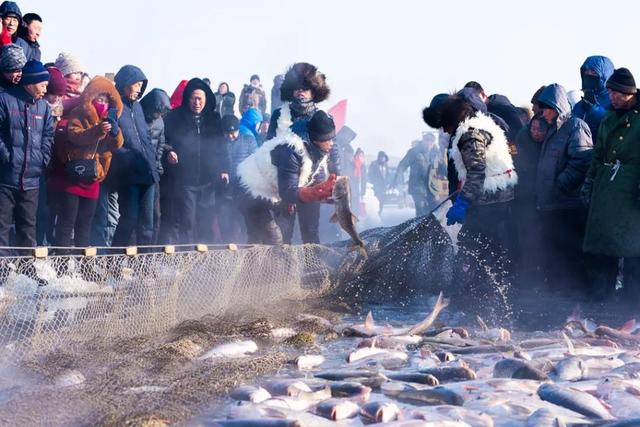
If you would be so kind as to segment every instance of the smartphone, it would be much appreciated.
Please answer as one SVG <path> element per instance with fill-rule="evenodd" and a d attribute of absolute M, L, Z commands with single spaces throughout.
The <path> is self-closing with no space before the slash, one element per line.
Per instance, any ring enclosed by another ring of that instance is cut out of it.
<path fill-rule="evenodd" d="M 117 122 L 118 118 L 117 117 L 117 112 L 118 112 L 117 108 L 109 108 L 108 111 L 107 118 L 110 120 L 112 120 Z"/>

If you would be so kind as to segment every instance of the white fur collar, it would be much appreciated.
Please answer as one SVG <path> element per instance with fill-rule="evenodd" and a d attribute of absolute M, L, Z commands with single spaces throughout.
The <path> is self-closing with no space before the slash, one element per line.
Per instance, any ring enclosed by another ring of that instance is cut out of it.
<path fill-rule="evenodd" d="M 449 157 L 454 163 L 460 181 L 463 186 L 466 179 L 467 171 L 461 154 L 459 150 L 458 144 L 462 136 L 472 129 L 483 130 L 489 133 L 492 138 L 490 144 L 486 147 L 485 154 L 485 177 L 483 185 L 485 192 L 494 193 L 500 190 L 517 185 L 517 175 L 513 164 L 513 160 L 509 151 L 508 142 L 503 130 L 488 115 L 478 112 L 475 116 L 471 117 L 460 124 L 457 129 L 452 142 L 452 147 L 449 151 Z"/>

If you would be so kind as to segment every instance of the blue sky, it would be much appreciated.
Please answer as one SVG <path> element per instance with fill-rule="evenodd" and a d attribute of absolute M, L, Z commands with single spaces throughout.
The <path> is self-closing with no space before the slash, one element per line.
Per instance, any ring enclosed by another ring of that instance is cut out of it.
<path fill-rule="evenodd" d="M 251 74 L 258 73 L 269 92 L 273 76 L 297 61 L 313 62 L 325 73 L 332 90 L 331 105 L 343 98 L 349 98 L 348 124 L 360 135 L 354 144 L 371 154 L 381 149 L 400 156 L 426 127 L 421 119 L 421 110 L 435 93 L 453 91 L 469 80 L 478 80 L 488 92 L 505 94 L 517 105 L 527 103 L 532 93 L 543 84 L 557 82 L 570 89 L 579 88 L 579 67 L 587 56 L 599 53 L 609 56 L 617 67 L 626 66 L 640 78 L 640 59 L 636 34 L 640 2 L 628 0 L 614 2 L 543 0 L 533 2 L 488 0 L 402 1 L 327 0 L 318 2 L 285 0 L 279 1 L 250 0 L 226 2 L 198 0 L 164 1 L 139 1 L 129 0 L 58 2 L 40 1 L 17 2 L 24 13 L 34 11 L 42 15 L 46 25 L 41 40 L 44 61 L 53 61 L 60 51 L 66 50 L 78 56 L 92 75 L 113 71 L 128 63 L 140 66 L 150 79 L 150 87 L 161 87 L 170 93 L 181 79 L 209 76 L 213 82 L 228 81 L 233 91 L 238 92 Z"/>

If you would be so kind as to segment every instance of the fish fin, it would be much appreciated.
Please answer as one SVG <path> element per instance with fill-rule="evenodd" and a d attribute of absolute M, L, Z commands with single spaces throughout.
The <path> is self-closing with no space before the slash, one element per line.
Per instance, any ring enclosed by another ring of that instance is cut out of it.
<path fill-rule="evenodd" d="M 354 214 L 352 214 L 352 219 L 354 222 L 355 223 L 359 222 L 359 218 Z"/>
<path fill-rule="evenodd" d="M 620 331 L 625 332 L 630 332 L 634 330 L 636 326 L 636 319 L 634 318 L 624 323 L 619 329 Z"/>
<path fill-rule="evenodd" d="M 414 335 L 419 334 L 431 326 L 441 311 L 449 305 L 449 300 L 444 298 L 442 292 L 440 292 L 437 299 L 435 304 L 431 312 L 424 320 L 414 326 L 408 331 L 407 335 Z"/>
<path fill-rule="evenodd" d="M 625 390 L 626 392 L 633 395 L 637 397 L 640 396 L 640 388 L 638 388 L 634 386 L 627 386 Z"/>
<path fill-rule="evenodd" d="M 339 221 L 338 217 L 336 213 L 334 213 L 330 218 L 330 222 L 333 223 L 338 223 Z"/>
<path fill-rule="evenodd" d="M 377 338 L 377 336 L 374 336 L 371 343 L 371 347 L 369 348 L 376 348 Z"/>
<path fill-rule="evenodd" d="M 368 330 L 373 330 L 375 324 L 372 313 L 370 310 L 365 320 L 364 327 Z"/>
<path fill-rule="evenodd" d="M 488 332 L 489 330 L 488 326 L 487 325 L 483 319 L 478 315 L 477 317 L 476 315 L 477 322 L 479 323 L 480 327 L 484 332 Z"/>
<path fill-rule="evenodd" d="M 357 248 L 358 251 L 361 256 L 366 259 L 368 258 L 368 253 L 365 247 L 364 246 L 356 245 L 355 248 Z"/>
<path fill-rule="evenodd" d="M 568 349 L 568 353 L 571 355 L 574 355 L 575 353 L 575 348 L 569 337 L 568 337 L 563 331 L 562 336 L 566 344 Z"/>

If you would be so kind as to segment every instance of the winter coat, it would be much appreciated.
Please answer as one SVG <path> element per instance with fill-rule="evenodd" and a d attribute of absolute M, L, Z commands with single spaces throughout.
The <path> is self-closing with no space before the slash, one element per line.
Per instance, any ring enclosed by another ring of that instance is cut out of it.
<path fill-rule="evenodd" d="M 291 119 L 287 122 L 292 129 L 295 125 L 295 131 L 297 134 L 302 136 L 303 140 L 308 141 L 308 132 L 306 128 L 307 125 L 313 115 L 318 109 L 316 107 L 306 114 L 301 115 L 297 113 L 289 107 L 289 103 L 284 103 L 282 107 L 274 111 L 272 115 L 269 128 L 266 139 L 269 140 L 275 137 L 279 129 L 282 129 L 283 125 L 280 119 L 281 114 L 284 108 L 286 108 Z M 331 174 L 341 175 L 342 173 L 340 149 L 339 150 L 338 144 L 334 144 L 329 154 L 328 163 L 328 172 Z"/>
<path fill-rule="evenodd" d="M 126 65 L 115 76 L 116 89 L 120 92 L 123 104 L 123 112 L 119 119 L 119 125 L 124 138 L 124 146 L 114 152 L 112 172 L 109 176 L 109 183 L 117 187 L 124 185 L 149 185 L 159 181 L 159 177 L 156 165 L 156 154 L 149 135 L 149 131 L 140 102 L 127 100 L 123 92 L 125 88 L 139 81 L 143 82 L 140 97 L 144 92 L 147 85 L 147 80 L 140 68 L 130 65 Z"/>
<path fill-rule="evenodd" d="M 215 109 L 215 102 L 207 102 L 203 111 L 198 115 L 194 114 L 189 107 L 189 99 L 194 90 L 204 90 L 207 101 L 216 99 L 208 85 L 200 79 L 195 78 L 190 80 L 185 88 L 181 106 L 168 113 L 165 119 L 165 129 L 166 143 L 171 146 L 178 156 L 178 164 L 166 166 L 171 169 L 171 175 L 178 186 L 197 186 L 221 183 L 220 174 L 230 172 L 229 154 L 226 143 L 223 138 L 220 118 Z"/>
<path fill-rule="evenodd" d="M 536 199 L 537 209 L 543 211 L 580 208 L 583 206 L 580 196 L 580 189 L 591 161 L 593 146 L 591 132 L 587 124 L 582 120 L 572 116 L 568 100 L 564 88 L 557 84 L 551 84 L 544 89 L 537 100 L 552 107 L 559 113 L 554 125 L 550 127 L 541 148 L 537 167 L 536 186 Z"/>
<path fill-rule="evenodd" d="M 271 113 L 273 113 L 276 109 L 280 108 L 284 103 L 281 98 L 280 89 L 284 80 L 284 75 L 276 75 L 273 81 L 273 85 L 271 91 Z"/>
<path fill-rule="evenodd" d="M 495 122 L 492 117 L 479 112 L 460 124 L 453 135 L 449 156 L 453 163 L 460 182 L 460 196 L 470 201 L 472 205 L 485 205 L 511 201 L 514 197 L 514 188 L 517 183 L 517 176 L 504 131 Z"/>
<path fill-rule="evenodd" d="M 255 87 L 251 85 L 244 85 L 240 95 L 239 106 L 240 113 L 242 114 L 251 106 L 257 107 L 263 115 L 266 113 L 267 104 L 266 95 L 262 86 Z M 258 105 L 252 105 L 252 96 L 257 96 L 258 100 Z"/>
<path fill-rule="evenodd" d="M 606 87 L 606 82 L 613 73 L 614 69 L 614 65 L 609 58 L 602 56 L 592 56 L 587 58 L 581 67 L 581 75 L 587 69 L 595 71 L 599 77 L 599 86 L 595 94 L 595 103 L 588 102 L 584 98 L 574 106 L 573 111 L 574 116 L 583 120 L 588 124 L 593 136 L 598 135 L 598 128 L 605 114 L 612 108 Z"/>
<path fill-rule="evenodd" d="M 368 181 L 371 182 L 374 187 L 374 190 L 378 192 L 382 191 L 383 193 L 386 189 L 387 185 L 388 172 L 389 172 L 387 163 L 383 163 L 376 160 L 369 165 L 368 171 Z"/>
<path fill-rule="evenodd" d="M 164 90 L 155 88 L 151 90 L 148 94 L 144 96 L 140 102 L 148 125 L 151 141 L 156 153 L 156 164 L 159 175 L 162 175 L 164 171 L 163 160 L 165 154 L 173 149 L 166 144 L 164 119 L 161 117 L 156 117 L 157 114 L 163 115 L 171 109 L 170 104 L 170 99 L 168 95 Z"/>
<path fill-rule="evenodd" d="M 0 94 L 0 185 L 22 190 L 35 189 L 39 187 L 39 181 L 51 159 L 53 150 L 54 122 L 48 103 L 43 99 L 36 101 L 20 86 L 15 86 Z"/>
<path fill-rule="evenodd" d="M 262 119 L 262 114 L 254 107 L 250 108 L 243 114 L 239 124 L 239 133 L 242 135 L 253 136 L 256 140 L 256 142 L 259 135 L 257 130 L 257 126 L 261 123 Z"/>
<path fill-rule="evenodd" d="M 220 117 L 224 117 L 226 115 L 234 115 L 234 110 L 236 99 L 235 93 L 228 92 L 223 95 L 218 92 L 215 93 L 216 109 L 219 113 Z"/>
<path fill-rule="evenodd" d="M 514 164 L 518 173 L 518 184 L 515 189 L 515 195 L 516 201 L 525 203 L 533 209 L 535 206 L 535 194 L 537 166 L 542 144 L 533 140 L 530 134 L 530 125 L 525 125 L 518 133 L 515 140 L 515 144 L 517 148 L 517 153 L 514 157 Z"/>
<path fill-rule="evenodd" d="M 240 134 L 235 141 L 231 141 L 227 140 L 227 147 L 230 159 L 230 181 L 235 188 L 239 185 L 239 180 L 237 171 L 238 165 L 257 150 L 258 146 L 255 137 L 250 134 Z"/>
<path fill-rule="evenodd" d="M 23 50 L 27 61 L 34 60 L 41 61 L 41 52 L 39 43 L 37 41 L 33 42 L 28 41 L 24 38 L 18 37 L 15 42 L 16 45 L 20 46 Z"/>
<path fill-rule="evenodd" d="M 509 127 L 505 130 L 509 141 L 514 141 L 518 133 L 524 124 L 521 118 L 520 111 L 509 100 L 506 96 L 497 94 L 489 96 L 487 103 L 487 110 L 488 112 L 497 116 L 504 120 Z"/>
<path fill-rule="evenodd" d="M 240 163 L 237 170 L 240 184 L 244 190 L 254 198 L 266 200 L 274 204 L 283 201 L 287 203 L 298 203 L 298 189 L 318 182 L 321 172 L 326 172 L 328 156 L 320 151 L 315 145 L 304 141 L 301 137 L 293 132 L 288 126 L 291 120 L 288 107 L 280 118 L 279 124 L 283 130 L 275 137 L 266 142 L 250 156 Z"/>
<path fill-rule="evenodd" d="M 590 204 L 584 243 L 584 251 L 616 257 L 640 257 L 640 105 L 636 105 L 633 109 L 623 114 L 614 111 L 607 114 L 601 122 L 592 161 L 587 176 L 593 180 L 593 190 Z M 618 160 L 620 165 L 614 178 L 614 166 Z"/>
<path fill-rule="evenodd" d="M 423 143 L 419 143 L 410 149 L 399 163 L 397 168 L 395 181 L 398 177 L 402 177 L 406 169 L 409 168 L 408 194 L 419 196 L 426 196 L 429 192 L 429 178 L 431 170 L 436 164 L 437 160 L 427 144 Z"/>
<path fill-rule="evenodd" d="M 92 102 L 98 95 L 104 93 L 108 94 L 110 108 L 116 108 L 120 117 L 123 111 L 123 106 L 120 96 L 113 85 L 108 79 L 98 76 L 91 81 L 80 98 L 80 105 L 70 112 L 66 126 L 64 126 L 64 120 L 57 128 L 54 148 L 55 156 L 55 167 L 62 176 L 65 163 L 70 161 L 93 158 L 95 153 L 98 175 L 96 181 L 103 182 L 109 171 L 112 159 L 112 152 L 122 147 L 124 142 L 121 130 L 115 137 L 103 132 L 101 125 L 104 119 L 99 117 Z"/>

